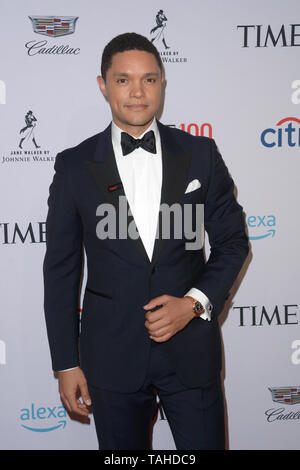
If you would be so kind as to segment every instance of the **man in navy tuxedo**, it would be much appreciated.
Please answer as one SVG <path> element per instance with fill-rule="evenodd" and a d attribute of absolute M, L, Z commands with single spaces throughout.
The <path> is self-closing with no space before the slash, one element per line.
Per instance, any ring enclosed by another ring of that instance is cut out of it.
<path fill-rule="evenodd" d="M 156 392 L 159 397 L 168 420 L 177 449 L 224 449 L 224 410 L 220 379 L 221 361 L 221 346 L 218 319 L 233 283 L 248 253 L 248 245 L 242 209 L 233 195 L 234 184 L 213 139 L 193 136 L 162 124 L 155 117 L 161 105 L 165 78 L 159 53 L 149 40 L 135 33 L 125 33 L 111 40 L 103 51 L 99 86 L 111 109 L 113 121 L 104 131 L 57 155 L 53 180 L 48 201 L 49 208 L 46 225 L 47 247 L 44 263 L 45 315 L 53 369 L 58 372 L 60 396 L 68 410 L 87 416 L 92 405 L 100 449 L 151 449 L 151 422 L 156 411 Z M 164 207 L 178 207 L 183 215 L 179 227 L 193 227 L 194 239 L 184 232 L 177 237 L 178 221 L 170 217 L 168 237 L 158 231 L 164 222 Z M 84 249 L 87 261 L 87 280 L 84 294 L 80 332 L 78 314 L 78 302 L 82 273 Z M 203 244 L 191 243 L 204 227 L 208 235 L 211 249 L 209 260 L 205 261 Z M 198 212 L 204 206 L 204 219 L 199 221 Z M 126 236 L 124 236 L 124 213 L 126 213 Z M 108 219 L 109 212 L 116 217 Z"/>

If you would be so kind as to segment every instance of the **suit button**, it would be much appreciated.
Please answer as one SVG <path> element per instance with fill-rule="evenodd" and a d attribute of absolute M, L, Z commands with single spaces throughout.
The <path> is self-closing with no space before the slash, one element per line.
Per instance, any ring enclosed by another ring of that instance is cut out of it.
<path fill-rule="evenodd" d="M 151 274 L 155 273 L 157 268 L 154 266 L 153 266 L 151 270 Z"/>

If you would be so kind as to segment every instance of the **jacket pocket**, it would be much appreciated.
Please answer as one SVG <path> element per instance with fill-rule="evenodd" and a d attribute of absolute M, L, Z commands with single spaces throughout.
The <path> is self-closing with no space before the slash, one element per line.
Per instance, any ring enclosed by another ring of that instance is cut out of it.
<path fill-rule="evenodd" d="M 88 287 L 86 287 L 85 290 L 95 295 L 106 298 L 111 299 L 113 299 L 113 297 L 109 295 L 102 292 L 97 291 L 93 290 Z"/>

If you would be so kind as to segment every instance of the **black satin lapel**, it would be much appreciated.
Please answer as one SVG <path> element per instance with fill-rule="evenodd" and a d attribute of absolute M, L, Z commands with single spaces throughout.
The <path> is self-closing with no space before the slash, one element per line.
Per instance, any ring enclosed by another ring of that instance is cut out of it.
<path fill-rule="evenodd" d="M 109 187 L 117 183 L 121 182 L 120 176 L 116 162 L 111 140 L 111 127 L 109 126 L 100 136 L 96 151 L 94 157 L 94 161 L 89 160 L 85 160 L 86 165 L 100 193 L 101 197 L 105 202 L 113 205 L 116 212 L 117 222 L 119 219 L 119 196 L 125 197 L 128 225 L 133 224 L 138 233 L 138 231 L 133 216 L 128 214 L 129 204 L 125 194 L 123 186 L 114 191 L 109 191 Z M 129 238 L 143 256 L 149 263 L 149 258 L 143 244 L 140 236 L 136 239 Z"/>
<path fill-rule="evenodd" d="M 164 203 L 170 206 L 174 203 L 179 203 L 182 199 L 187 185 L 187 181 L 191 158 L 191 154 L 184 150 L 174 138 L 170 129 L 166 126 L 157 121 L 160 133 L 162 152 L 162 172 L 163 176 L 162 181 L 162 188 L 160 206 Z M 151 263 L 151 265 L 155 265 L 165 242 L 161 237 L 156 238 Z M 160 222 L 161 224 L 161 218 L 159 218 Z"/>

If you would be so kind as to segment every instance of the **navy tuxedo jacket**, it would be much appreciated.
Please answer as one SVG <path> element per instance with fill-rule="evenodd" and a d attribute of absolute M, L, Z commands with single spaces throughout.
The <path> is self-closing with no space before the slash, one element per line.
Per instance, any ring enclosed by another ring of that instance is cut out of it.
<path fill-rule="evenodd" d="M 183 329 L 161 345 L 169 356 L 181 382 L 188 387 L 202 386 L 216 379 L 221 369 L 221 344 L 217 317 L 222 310 L 230 289 L 248 253 L 248 245 L 242 208 L 233 195 L 234 184 L 212 138 L 192 136 L 178 129 L 170 128 L 157 121 L 161 137 L 163 173 L 161 203 L 174 204 L 204 204 L 204 221 L 211 248 L 210 256 L 206 263 L 202 248 L 187 250 L 184 230 L 181 238 L 156 238 L 151 262 L 140 238 L 115 238 L 99 239 L 95 228 L 101 218 L 95 214 L 99 204 L 108 203 L 114 205 L 118 221 L 118 198 L 125 195 L 122 185 L 112 192 L 108 188 L 121 181 L 114 156 L 111 138 L 111 124 L 104 131 L 57 155 L 54 167 L 56 171 L 50 189 L 46 227 L 47 246 L 44 262 L 44 308 L 53 370 L 61 370 L 80 365 L 89 383 L 105 389 L 123 392 L 134 392 L 140 388 L 145 378 L 151 340 L 145 325 L 145 311 L 142 307 L 153 298 L 165 294 L 181 297 L 193 286 L 205 293 L 213 305 L 211 322 L 195 317 Z M 80 285 L 82 277 L 83 246 L 86 252 L 87 266 L 87 281 L 83 300 L 81 322 L 78 314 Z M 195 179 L 201 181 L 201 188 L 185 194 L 188 183 Z M 128 216 L 128 225 L 135 222 L 132 216 Z"/>

